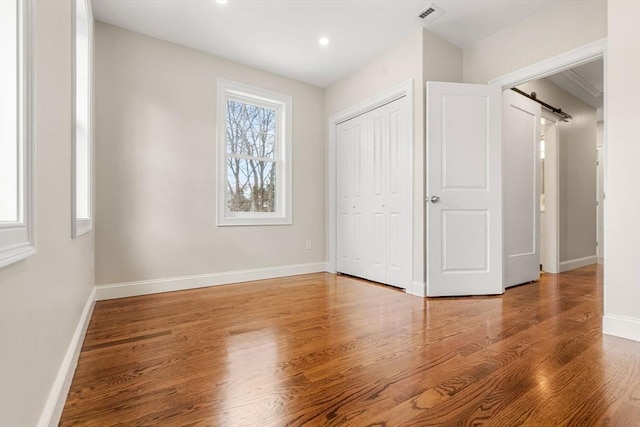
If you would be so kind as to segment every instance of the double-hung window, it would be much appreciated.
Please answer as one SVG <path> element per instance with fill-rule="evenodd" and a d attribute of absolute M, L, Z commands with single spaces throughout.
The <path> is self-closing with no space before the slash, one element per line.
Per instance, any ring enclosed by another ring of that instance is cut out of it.
<path fill-rule="evenodd" d="M 218 79 L 218 88 L 218 225 L 260 225 L 291 224 L 291 127 L 292 101 L 290 96 L 279 94 L 226 80 Z"/>
<path fill-rule="evenodd" d="M 13 263 L 36 253 L 35 244 L 34 169 L 34 123 L 33 56 L 31 26 L 31 16 L 33 5 L 32 0 L 0 0 L 0 267 Z"/>

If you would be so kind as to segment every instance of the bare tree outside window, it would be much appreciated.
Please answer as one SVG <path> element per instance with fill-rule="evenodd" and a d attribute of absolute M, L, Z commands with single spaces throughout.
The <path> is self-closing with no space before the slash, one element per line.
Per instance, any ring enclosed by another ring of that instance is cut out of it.
<path fill-rule="evenodd" d="M 227 100 L 226 129 L 225 145 L 226 143 L 227 191 L 226 198 L 229 211 L 234 212 L 276 212 L 276 164 L 278 160 L 277 145 L 278 114 L 276 110 L 235 100 Z"/>

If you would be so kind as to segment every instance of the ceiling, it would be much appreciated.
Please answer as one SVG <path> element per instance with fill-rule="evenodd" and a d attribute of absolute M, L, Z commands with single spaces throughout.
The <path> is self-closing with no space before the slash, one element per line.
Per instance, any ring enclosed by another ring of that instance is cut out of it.
<path fill-rule="evenodd" d="M 587 104 L 597 109 L 603 107 L 604 75 L 604 64 L 602 59 L 584 64 L 569 70 L 564 71 L 548 77 L 548 79 Z"/>
<path fill-rule="evenodd" d="M 368 61 L 419 29 L 423 27 L 462 48 L 468 47 L 477 41 L 545 8 L 561 0 L 435 0 L 434 4 L 446 13 L 424 25 L 416 16 L 432 2 L 423 0 L 229 0 L 225 5 L 212 0 L 92 0 L 94 16 L 97 20 L 206 52 L 240 63 L 322 87 L 327 87 L 354 71 Z M 319 46 L 318 41 L 320 37 L 330 38 L 329 46 Z"/>

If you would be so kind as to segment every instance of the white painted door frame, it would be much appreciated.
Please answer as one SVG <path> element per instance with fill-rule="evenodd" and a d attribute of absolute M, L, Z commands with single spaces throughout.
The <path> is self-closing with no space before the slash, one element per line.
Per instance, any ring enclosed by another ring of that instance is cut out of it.
<path fill-rule="evenodd" d="M 414 134 L 413 129 L 414 120 L 413 105 L 413 78 L 395 86 L 375 96 L 342 111 L 331 116 L 328 122 L 328 153 L 327 158 L 328 162 L 327 169 L 327 208 L 328 228 L 326 244 L 327 252 L 327 272 L 337 273 L 337 244 L 338 240 L 337 229 L 337 124 L 343 122 L 403 97 L 407 98 L 408 121 L 407 138 L 410 143 L 409 150 L 409 158 L 413 159 Z M 411 196 L 409 202 L 409 210 L 413 214 L 413 197 Z M 406 166 L 410 169 L 410 176 L 413 176 L 413 163 Z M 413 236 L 413 223 L 409 223 L 409 229 Z M 408 287 L 406 292 L 411 293 L 413 287 Z"/>
<path fill-rule="evenodd" d="M 604 205 L 603 170 L 604 164 L 604 145 L 597 146 L 597 190 L 596 198 L 597 204 L 597 255 L 599 264 L 603 262 L 603 255 L 604 245 L 603 233 L 604 215 L 603 216 Z"/>
<path fill-rule="evenodd" d="M 606 39 L 599 40 L 529 66 L 497 78 L 490 81 L 489 84 L 500 86 L 504 90 L 509 89 L 518 85 L 531 81 L 541 79 L 560 72 L 598 59 L 603 58 L 605 65 L 604 69 L 605 73 L 604 79 L 605 83 L 605 88 L 604 92 L 606 98 L 606 49 L 607 43 Z M 605 141 L 603 154 L 604 166 L 604 186 L 606 195 L 607 154 L 606 149 L 607 123 L 605 110 L 604 130 L 603 141 Z"/>

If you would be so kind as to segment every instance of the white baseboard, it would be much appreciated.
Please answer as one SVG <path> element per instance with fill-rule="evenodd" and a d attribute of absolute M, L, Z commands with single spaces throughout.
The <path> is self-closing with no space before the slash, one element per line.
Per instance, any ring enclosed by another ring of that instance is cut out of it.
<path fill-rule="evenodd" d="M 411 295 L 422 297 L 426 297 L 426 285 L 424 282 L 418 281 L 413 281 L 410 287 L 406 289 L 406 293 L 410 294 Z"/>
<path fill-rule="evenodd" d="M 597 263 L 598 259 L 596 255 L 589 256 L 570 260 L 559 262 L 559 271 L 560 273 L 568 271 L 586 266 Z"/>
<path fill-rule="evenodd" d="M 150 294 L 184 290 L 243 282 L 322 272 L 327 270 L 326 262 L 314 263 L 233 271 L 200 275 L 187 276 L 109 284 L 96 286 L 96 301 Z"/>
<path fill-rule="evenodd" d="M 603 321 L 602 326 L 604 334 L 611 335 L 631 340 L 640 342 L 640 319 L 624 316 L 609 314 L 605 314 L 603 317 Z"/>
<path fill-rule="evenodd" d="M 87 300 L 79 321 L 65 355 L 59 369 L 38 423 L 38 427 L 53 427 L 58 426 L 75 371 L 84 339 L 95 304 L 95 300 L 96 292 L 94 287 L 91 292 Z"/>

